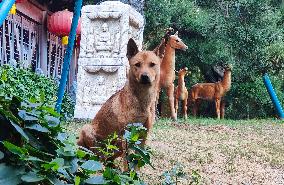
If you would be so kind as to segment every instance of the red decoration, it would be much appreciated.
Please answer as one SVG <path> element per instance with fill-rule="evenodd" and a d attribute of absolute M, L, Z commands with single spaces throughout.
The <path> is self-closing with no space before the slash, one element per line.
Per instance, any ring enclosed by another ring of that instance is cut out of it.
<path fill-rule="evenodd" d="M 68 36 L 71 29 L 72 20 L 73 16 L 73 13 L 67 10 L 63 10 L 63 11 L 56 12 L 49 17 L 48 22 L 48 30 L 52 33 L 59 36 Z M 81 19 L 79 19 L 78 26 L 76 32 L 78 36 L 81 32 Z"/>
<path fill-rule="evenodd" d="M 79 47 L 80 46 L 81 36 L 79 34 L 76 38 L 76 46 Z"/>
<path fill-rule="evenodd" d="M 26 0 L 16 0 L 16 3 L 22 3 L 28 1 Z"/>

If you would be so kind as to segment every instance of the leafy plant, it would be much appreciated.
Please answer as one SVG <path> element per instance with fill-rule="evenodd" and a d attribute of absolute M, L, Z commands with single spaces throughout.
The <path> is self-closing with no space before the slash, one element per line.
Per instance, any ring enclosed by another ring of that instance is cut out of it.
<path fill-rule="evenodd" d="M 193 170 L 191 176 L 191 178 L 190 185 L 199 185 L 201 181 L 201 175 L 197 172 L 199 171 Z"/>
<path fill-rule="evenodd" d="M 147 129 L 140 123 L 132 123 L 134 124 L 129 124 L 126 129 L 124 136 L 124 138 L 126 141 L 126 150 L 127 154 L 128 166 L 129 170 L 132 171 L 136 169 L 136 168 L 140 168 L 146 164 L 147 164 L 153 167 L 151 164 L 150 159 L 150 155 L 151 153 L 149 149 L 143 147 L 144 144 L 143 141 L 144 138 L 144 141 L 147 135 Z"/>
<path fill-rule="evenodd" d="M 77 147 L 75 137 L 64 132 L 64 130 L 60 125 L 60 116 L 53 108 L 49 107 L 44 104 L 45 100 L 43 95 L 40 102 L 35 103 L 27 101 L 22 101 L 18 98 L 12 98 L 5 96 L 0 96 L 0 142 L 0 180 L 1 184 L 31 184 L 35 183 L 40 184 L 73 184 L 77 185 L 82 184 L 143 184 L 136 171 L 132 170 L 124 172 L 117 168 L 113 168 L 105 165 L 105 161 L 101 161 L 99 157 L 92 152 L 82 147 Z M 144 130 L 137 125 L 127 132 L 129 136 L 135 136 L 126 141 L 128 145 L 137 149 L 139 147 L 129 141 L 140 140 L 142 135 L 137 131 Z M 149 156 L 146 152 L 141 156 L 137 155 L 137 159 L 144 159 L 145 156 Z M 148 163 L 149 159 L 147 157 L 147 162 L 137 162 L 142 166 Z M 113 136 L 111 141 L 119 137 Z M 141 147 L 138 151 L 144 151 Z"/>
<path fill-rule="evenodd" d="M 0 66 L 0 95 L 17 96 L 23 99 L 29 100 L 34 103 L 39 102 L 44 97 L 45 104 L 50 106 L 54 106 L 57 98 L 57 93 L 58 85 L 54 80 L 25 69 L 18 68 L 14 68 L 8 65 Z M 73 116 L 74 106 L 75 103 L 67 93 L 65 93 L 62 106 L 62 112 L 61 112 L 64 116 L 64 118 L 68 118 Z"/>
<path fill-rule="evenodd" d="M 183 171 L 183 167 L 179 164 L 178 164 L 176 165 L 170 170 L 163 173 L 161 177 L 163 180 L 162 185 L 173 185 L 178 184 L 179 180 L 186 177 L 186 173 Z"/>

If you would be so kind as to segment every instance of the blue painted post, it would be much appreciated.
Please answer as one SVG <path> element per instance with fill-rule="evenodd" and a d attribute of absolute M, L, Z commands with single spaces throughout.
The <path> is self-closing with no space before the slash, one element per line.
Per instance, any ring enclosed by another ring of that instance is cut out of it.
<path fill-rule="evenodd" d="M 273 104 L 276 109 L 277 112 L 280 119 L 284 119 L 284 113 L 280 103 L 276 94 L 274 90 L 270 80 L 268 74 L 264 74 L 263 79 L 265 85 L 269 94 Z"/>
<path fill-rule="evenodd" d="M 67 80 L 70 63 L 72 56 L 76 34 L 76 30 L 78 25 L 78 21 L 79 21 L 82 4 L 83 0 L 76 0 L 75 2 L 74 13 L 72 21 L 71 30 L 69 34 L 69 43 L 68 43 L 64 58 L 63 66 L 62 71 L 59 88 L 57 96 L 56 111 L 60 113 L 61 109 L 61 106 L 63 98 Z"/>
<path fill-rule="evenodd" d="M 15 2 L 15 0 L 2 0 L 2 2 L 0 4 L 0 27 L 1 27 L 10 10 L 12 6 Z"/>

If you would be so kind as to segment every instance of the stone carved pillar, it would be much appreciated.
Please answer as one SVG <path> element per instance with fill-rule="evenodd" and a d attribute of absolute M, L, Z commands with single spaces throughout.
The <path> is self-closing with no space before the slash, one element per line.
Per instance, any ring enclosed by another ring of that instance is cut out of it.
<path fill-rule="evenodd" d="M 107 1 L 97 5 L 87 5 L 82 8 L 82 28 L 80 48 L 80 53 L 78 63 L 77 88 L 75 112 L 74 115 L 75 118 L 94 118 L 94 117 L 104 102 L 112 95 L 123 87 L 126 81 L 126 73 L 128 69 L 128 61 L 126 57 L 128 38 L 133 38 L 141 49 L 142 47 L 144 20 L 141 14 L 140 14 L 128 5 L 122 3 L 117 1 Z"/>

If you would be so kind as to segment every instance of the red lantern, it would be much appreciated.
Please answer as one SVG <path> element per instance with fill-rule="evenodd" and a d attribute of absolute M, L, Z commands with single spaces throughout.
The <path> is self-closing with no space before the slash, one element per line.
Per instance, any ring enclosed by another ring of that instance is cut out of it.
<path fill-rule="evenodd" d="M 68 36 L 71 29 L 72 20 L 73 16 L 73 13 L 67 10 L 63 10 L 55 13 L 50 16 L 48 22 L 48 30 L 52 33 L 59 36 Z M 81 32 L 81 21 L 79 18 L 79 21 L 78 26 L 76 32 L 78 36 Z"/>

